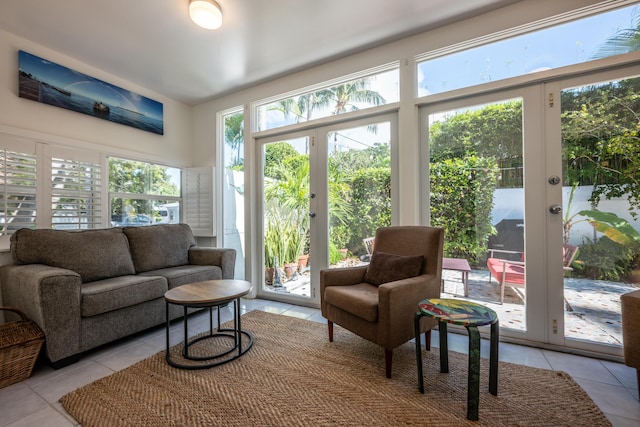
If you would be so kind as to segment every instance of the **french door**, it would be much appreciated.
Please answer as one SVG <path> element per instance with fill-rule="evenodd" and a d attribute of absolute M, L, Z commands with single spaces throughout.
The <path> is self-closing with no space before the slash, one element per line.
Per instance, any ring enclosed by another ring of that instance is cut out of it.
<path fill-rule="evenodd" d="M 545 298 L 545 290 L 540 277 L 542 259 L 540 250 L 530 251 L 534 244 L 527 236 L 543 231 L 543 218 L 535 215 L 535 208 L 542 203 L 539 196 L 543 187 L 535 176 L 540 174 L 541 149 L 539 145 L 525 145 L 525 137 L 540 139 L 540 115 L 533 112 L 540 108 L 540 100 L 535 88 L 525 88 L 430 105 L 421 108 L 421 148 L 423 153 L 424 187 L 428 190 L 423 199 L 423 217 L 433 226 L 445 228 L 444 257 L 467 261 L 471 270 L 467 274 L 465 286 L 460 279 L 462 272 L 443 270 L 442 297 L 464 298 L 490 307 L 498 313 L 503 336 L 512 336 L 527 339 L 541 332 L 536 308 Z M 495 259 L 495 269 L 490 270 L 491 261 Z M 504 277 L 500 270 L 509 272 Z"/>
<path fill-rule="evenodd" d="M 544 90 L 546 94 L 545 117 L 547 124 L 546 145 L 553 148 L 545 157 L 548 171 L 547 198 L 549 207 L 562 213 L 550 216 L 547 231 L 547 279 L 550 283 L 549 306 L 549 341 L 564 346 L 618 356 L 622 354 L 620 295 L 636 289 L 640 285 L 631 273 L 634 265 L 640 260 L 638 249 L 632 242 L 639 237 L 637 168 L 640 163 L 637 129 L 640 105 L 637 95 L 640 85 L 640 67 L 635 66 L 561 80 L 546 84 Z M 559 266 L 555 260 L 563 258 L 567 252 L 559 252 L 562 247 L 577 248 L 574 258 Z"/>
<path fill-rule="evenodd" d="M 564 79 L 423 106 L 420 110 L 425 192 L 423 207 L 430 224 L 445 227 L 445 257 L 466 259 L 470 265 L 467 291 L 456 282 L 460 271 L 444 271 L 443 296 L 470 299 L 490 307 L 498 313 L 503 336 L 579 350 L 621 356 L 621 322 L 619 296 L 640 286 L 629 273 L 639 259 L 637 247 L 627 243 L 640 236 L 640 223 L 637 218 L 638 193 L 634 170 L 640 163 L 637 131 L 640 103 L 636 95 L 640 86 L 640 66 Z M 497 266 L 510 266 L 507 276 L 501 276 Z"/>
<path fill-rule="evenodd" d="M 258 293 L 259 297 L 319 307 L 319 273 L 320 269 L 360 264 L 366 261 L 366 249 L 362 240 L 372 236 L 378 226 L 391 225 L 392 209 L 392 165 L 395 161 L 396 114 L 387 114 L 291 132 L 275 134 L 255 139 L 262 172 L 258 186 L 260 229 L 257 234 L 261 240 L 259 258 L 263 266 Z"/>

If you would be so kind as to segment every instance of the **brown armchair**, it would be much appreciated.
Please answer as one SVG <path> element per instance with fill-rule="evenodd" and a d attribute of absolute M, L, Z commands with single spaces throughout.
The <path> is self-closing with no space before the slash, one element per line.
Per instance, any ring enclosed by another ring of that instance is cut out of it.
<path fill-rule="evenodd" d="M 419 226 L 392 226 L 377 229 L 375 240 L 375 248 L 369 265 L 345 268 L 326 269 L 320 271 L 321 312 L 328 321 L 329 342 L 333 342 L 333 323 L 337 324 L 360 336 L 385 348 L 386 377 L 391 378 L 392 350 L 415 337 L 413 321 L 420 300 L 440 297 L 440 285 L 442 273 L 444 231 L 439 228 Z M 428 348 L 430 341 L 430 331 L 438 323 L 426 317 L 421 320 L 421 332 L 425 332 Z"/>

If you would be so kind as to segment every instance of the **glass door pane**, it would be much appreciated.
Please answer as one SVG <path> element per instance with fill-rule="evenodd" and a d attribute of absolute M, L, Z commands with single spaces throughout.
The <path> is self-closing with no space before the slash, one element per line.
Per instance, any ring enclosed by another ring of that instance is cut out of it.
<path fill-rule="evenodd" d="M 309 137 L 302 137 L 263 144 L 264 167 L 263 186 L 263 232 L 265 271 L 263 288 L 265 292 L 306 298 L 310 298 L 310 265 L 308 261 L 310 244 L 309 202 L 310 198 L 309 184 L 310 186 Z"/>
<path fill-rule="evenodd" d="M 391 124 L 387 121 L 347 129 L 333 130 L 327 133 L 329 227 L 329 266 L 334 267 L 352 266 L 368 262 L 373 246 L 372 240 L 378 227 L 391 225 Z"/>
<path fill-rule="evenodd" d="M 588 344 L 599 344 L 620 347 L 622 343 L 621 326 L 620 295 L 638 288 L 640 279 L 634 273 L 640 265 L 640 224 L 637 213 L 640 205 L 640 184 L 637 177 L 640 166 L 640 145 L 638 141 L 638 130 L 640 78 L 634 77 L 575 86 L 562 90 L 561 124 L 563 173 L 563 241 L 565 249 L 563 262 L 564 274 L 564 330 L 565 338 Z M 573 248 L 578 250 L 570 260 Z"/>
<path fill-rule="evenodd" d="M 524 267 L 526 260 L 524 249 L 525 234 L 523 154 L 523 98 L 516 97 L 500 101 L 430 113 L 428 117 L 430 213 L 431 225 L 445 229 L 443 273 L 443 297 L 468 299 L 488 306 L 498 313 L 501 327 L 526 331 L 525 305 L 527 293 Z"/>

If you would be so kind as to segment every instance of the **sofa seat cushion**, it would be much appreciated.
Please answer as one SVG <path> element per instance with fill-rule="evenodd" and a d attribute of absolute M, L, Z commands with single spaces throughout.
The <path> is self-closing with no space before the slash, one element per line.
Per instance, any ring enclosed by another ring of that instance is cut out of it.
<path fill-rule="evenodd" d="M 138 304 L 158 298 L 163 298 L 165 293 L 168 289 L 167 281 L 164 277 L 154 276 L 138 276 L 129 275 L 87 283 L 84 283 L 81 288 L 81 313 L 82 317 L 89 317 Z"/>
<path fill-rule="evenodd" d="M 79 274 L 83 282 L 89 282 L 114 277 L 135 274 L 134 267 L 129 251 L 129 246 L 127 238 L 120 229 L 116 228 L 75 231 L 44 229 L 34 229 L 21 228 L 11 235 L 11 251 L 13 259 L 16 264 L 41 264 L 71 270 Z"/>
<path fill-rule="evenodd" d="M 360 284 L 345 286 L 329 286 L 325 288 L 324 299 L 326 303 L 346 311 L 370 322 L 377 322 L 378 318 L 379 291 L 377 286 L 372 285 L 368 283 L 360 283 Z"/>
<path fill-rule="evenodd" d="M 196 245 L 191 229 L 187 224 L 162 224 L 142 227 L 124 227 L 124 232 L 128 239 L 132 258 L 136 273 L 145 272 L 170 267 L 189 264 L 189 249 Z"/>
<path fill-rule="evenodd" d="M 167 279 L 169 289 L 186 284 L 209 280 L 218 280 L 222 279 L 222 269 L 218 266 L 188 265 L 181 266 L 150 271 L 141 274 L 141 276 L 161 276 Z"/>

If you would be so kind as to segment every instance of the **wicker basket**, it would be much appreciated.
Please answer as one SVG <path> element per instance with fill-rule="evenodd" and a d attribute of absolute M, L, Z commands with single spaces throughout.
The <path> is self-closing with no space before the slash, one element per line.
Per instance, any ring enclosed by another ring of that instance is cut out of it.
<path fill-rule="evenodd" d="M 25 314 L 19 310 L 7 307 L 0 307 L 0 310 L 4 310 L 14 312 L 21 316 L 21 320 L 0 324 L 0 388 L 25 380 L 30 376 L 35 363 L 44 341 L 44 334 L 36 324 L 27 318 Z"/>

